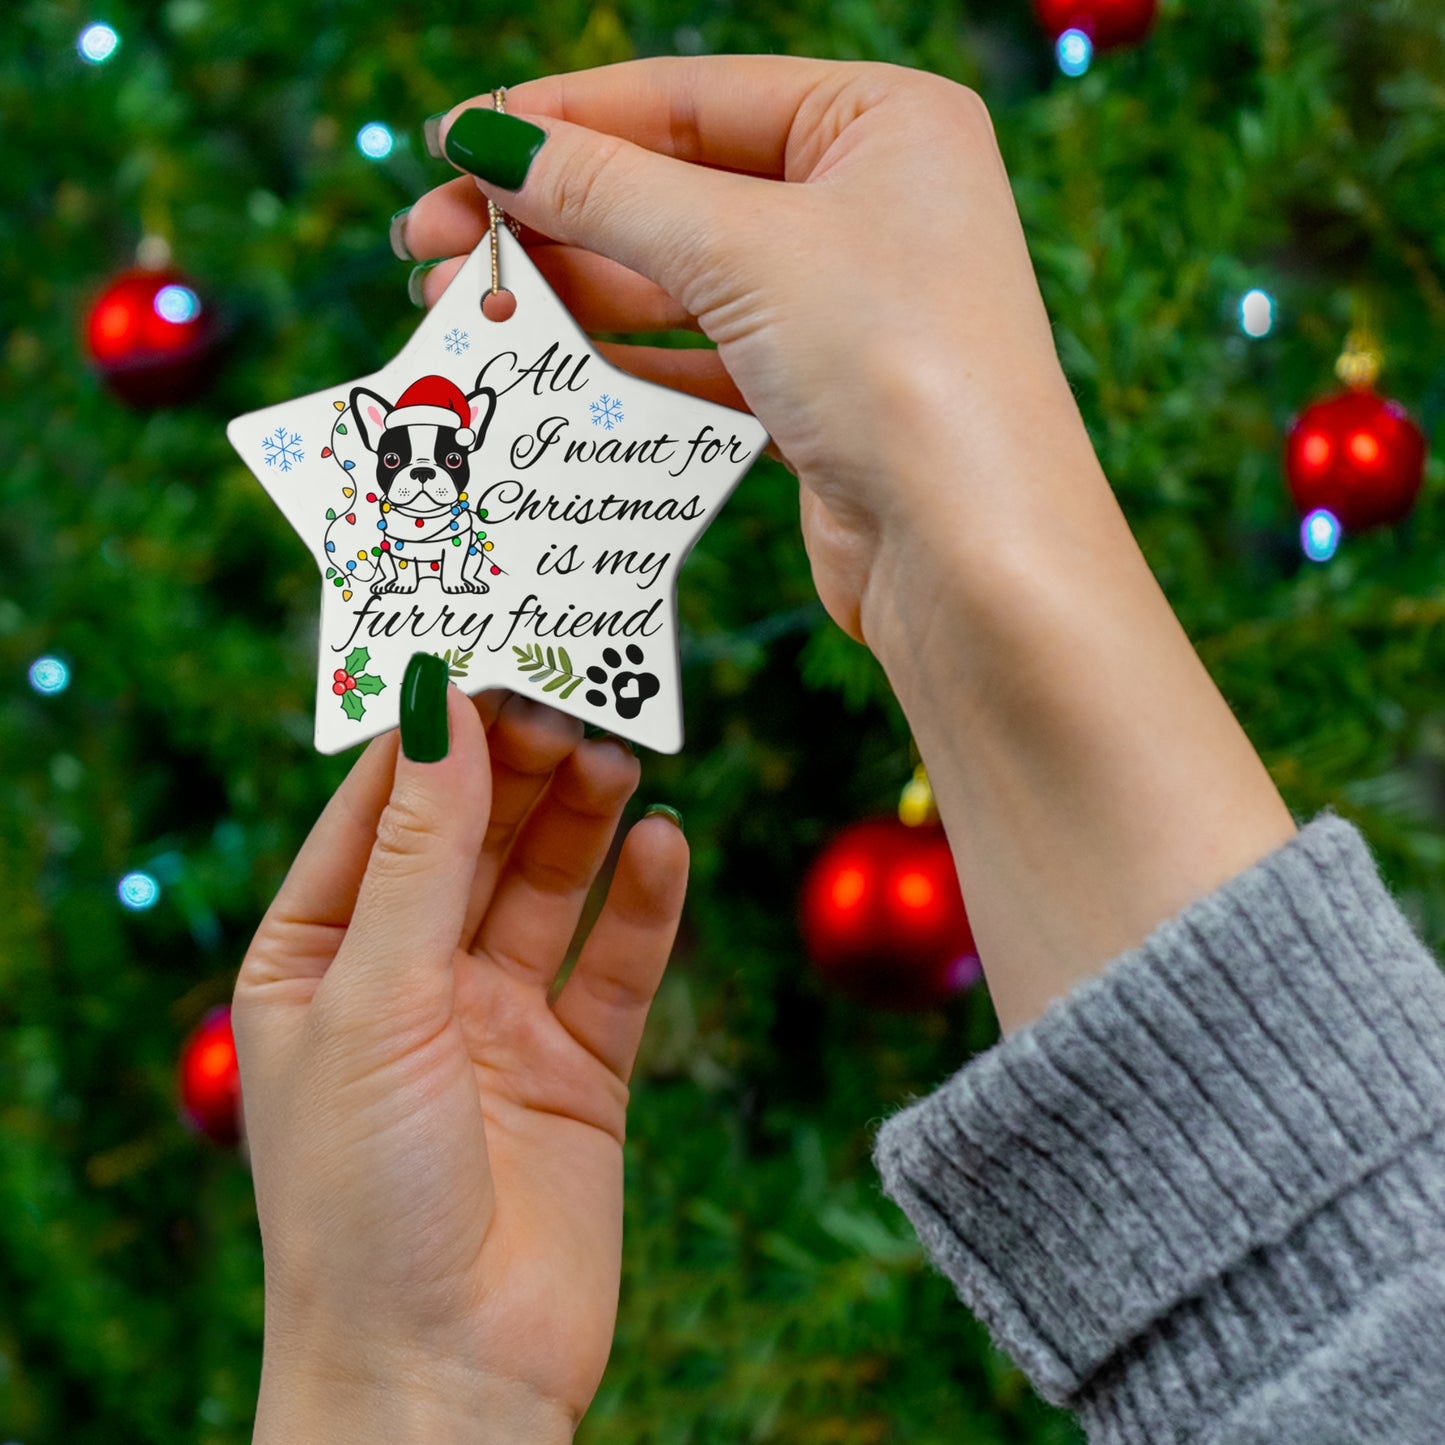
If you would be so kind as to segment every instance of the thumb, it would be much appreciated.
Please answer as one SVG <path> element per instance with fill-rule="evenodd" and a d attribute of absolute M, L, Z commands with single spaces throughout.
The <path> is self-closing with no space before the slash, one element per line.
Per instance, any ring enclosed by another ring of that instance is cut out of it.
<path fill-rule="evenodd" d="M 778 189 L 763 180 L 705 167 L 653 152 L 626 140 L 549 116 L 528 117 L 475 106 L 454 113 L 443 125 L 440 148 L 449 161 L 476 177 L 483 192 L 515 219 L 544 236 L 598 253 L 655 282 L 695 315 L 707 304 L 694 294 L 700 280 L 726 272 L 747 253 L 744 218 L 756 212 L 763 188 Z"/>
<path fill-rule="evenodd" d="M 433 1023 L 451 1008 L 454 954 L 458 946 L 478 857 L 490 814 L 491 777 L 485 731 L 475 708 L 448 680 L 448 668 L 440 656 L 414 653 L 401 684 L 401 740 L 390 795 L 377 823 L 375 839 L 344 940 L 317 993 L 330 992 L 334 1002 L 359 1005 L 363 1015 L 394 1026 L 410 1021 Z"/>

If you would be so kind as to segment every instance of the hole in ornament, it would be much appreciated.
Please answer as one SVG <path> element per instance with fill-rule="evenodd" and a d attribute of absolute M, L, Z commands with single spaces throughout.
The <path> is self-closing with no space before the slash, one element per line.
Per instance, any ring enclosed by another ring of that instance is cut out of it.
<path fill-rule="evenodd" d="M 481 309 L 485 318 L 494 322 L 505 322 L 515 313 L 517 302 L 514 294 L 504 288 L 493 292 L 489 291 L 483 298 Z"/>

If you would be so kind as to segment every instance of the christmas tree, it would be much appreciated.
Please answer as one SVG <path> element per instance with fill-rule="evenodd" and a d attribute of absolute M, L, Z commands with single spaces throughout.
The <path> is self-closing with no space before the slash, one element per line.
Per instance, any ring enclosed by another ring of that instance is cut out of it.
<path fill-rule="evenodd" d="M 351 760 L 311 750 L 317 593 L 313 562 L 225 441 L 227 418 L 380 366 L 416 326 L 386 218 L 452 172 L 424 153 L 420 119 L 500 83 L 638 56 L 767 50 L 924 67 L 974 87 L 989 101 L 1067 373 L 1135 536 L 1201 655 L 1301 820 L 1330 804 L 1365 830 L 1402 905 L 1432 947 L 1445 940 L 1445 642 L 1438 460 L 1405 520 L 1343 537 L 1326 521 L 1304 535 L 1282 468 L 1291 417 L 1331 390 L 1347 337 L 1380 353 L 1379 392 L 1401 401 L 1429 437 L 1444 403 L 1445 225 L 1442 30 L 1428 0 L 1167 0 L 1144 42 L 1094 50 L 1086 25 L 1052 36 L 1022 0 L 683 5 L 676 1 L 382 7 L 345 0 L 272 7 L 222 0 L 113 3 L 103 13 L 33 0 L 14 7 L 0 51 L 7 152 L 1 212 L 6 563 L 0 588 L 0 1299 L 0 1438 L 36 1445 L 235 1445 L 248 1440 L 260 1369 L 263 1268 L 245 1162 L 186 1129 L 175 1108 L 180 1041 L 230 993 L 245 945 L 303 836 Z M 688 739 L 679 757 L 647 756 L 635 809 L 664 800 L 686 815 L 694 875 L 684 929 L 633 1079 L 622 1308 L 608 1376 L 577 1438 L 589 1445 L 1063 1443 L 1080 1437 L 990 1345 L 880 1189 L 867 1154 L 877 1120 L 940 1082 L 998 1036 L 981 988 L 920 1014 L 875 1010 L 836 992 L 809 963 L 794 919 L 807 865 L 840 826 L 891 809 L 913 766 L 908 729 L 875 662 L 827 621 L 811 589 L 791 476 L 761 462 L 688 561 L 680 595 Z M 154 306 L 199 347 L 156 393 L 96 365 L 100 295 L 140 258 L 174 290 Z"/>

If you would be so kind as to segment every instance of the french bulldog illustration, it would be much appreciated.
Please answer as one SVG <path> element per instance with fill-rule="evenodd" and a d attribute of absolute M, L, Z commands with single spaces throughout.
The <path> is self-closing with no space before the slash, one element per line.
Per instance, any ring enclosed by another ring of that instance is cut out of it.
<path fill-rule="evenodd" d="M 483 385 L 468 394 L 446 377 L 427 375 L 408 386 L 394 404 L 364 387 L 352 388 L 349 407 L 363 446 L 376 457 L 376 493 L 380 510 L 380 580 L 373 585 L 373 592 L 415 592 L 422 578 L 436 574 L 445 593 L 486 592 L 490 586 L 479 576 L 484 555 L 468 500 L 471 458 L 482 444 L 496 409 L 496 391 Z"/>

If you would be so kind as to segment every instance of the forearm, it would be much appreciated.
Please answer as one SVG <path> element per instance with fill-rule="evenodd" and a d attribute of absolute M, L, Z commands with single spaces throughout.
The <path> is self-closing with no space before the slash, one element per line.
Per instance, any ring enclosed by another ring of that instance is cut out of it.
<path fill-rule="evenodd" d="M 989 494 L 978 515 L 924 516 L 882 543 L 864 606 L 863 625 L 911 723 L 959 868 L 970 919 L 1002 1027 L 1011 1032 L 1185 907 L 1286 841 L 1297 830 L 1267 771 L 1197 655 L 1138 549 L 1082 430 L 1056 425 L 1052 473 L 1017 477 L 1009 488 Z M 902 464 L 937 474 L 948 449 L 917 444 Z M 1041 455 L 1051 442 L 1035 435 L 1029 443 Z"/>

